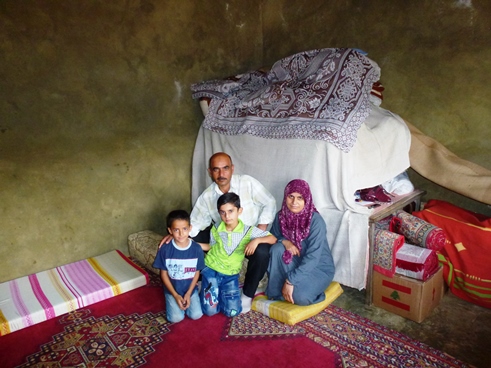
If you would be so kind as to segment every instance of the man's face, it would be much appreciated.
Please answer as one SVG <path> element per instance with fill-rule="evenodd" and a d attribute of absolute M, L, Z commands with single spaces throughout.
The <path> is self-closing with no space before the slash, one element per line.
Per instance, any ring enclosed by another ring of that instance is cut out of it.
<path fill-rule="evenodd" d="M 224 155 L 220 155 L 213 158 L 210 163 L 209 173 L 212 179 L 219 187 L 223 193 L 227 193 L 230 188 L 230 182 L 235 167 L 231 164 L 230 159 Z"/>

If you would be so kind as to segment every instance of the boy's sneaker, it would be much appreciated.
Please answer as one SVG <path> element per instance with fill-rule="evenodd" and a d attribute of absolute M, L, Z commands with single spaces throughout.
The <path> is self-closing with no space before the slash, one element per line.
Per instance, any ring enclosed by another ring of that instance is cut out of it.
<path fill-rule="evenodd" d="M 245 314 L 251 310 L 252 302 L 252 298 L 249 297 L 244 294 L 242 294 L 241 299 L 242 307 L 242 311 L 241 313 Z"/>

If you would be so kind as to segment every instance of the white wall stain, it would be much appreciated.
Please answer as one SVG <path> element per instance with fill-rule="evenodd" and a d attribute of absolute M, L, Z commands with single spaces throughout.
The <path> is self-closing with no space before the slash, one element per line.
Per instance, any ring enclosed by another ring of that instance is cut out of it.
<path fill-rule="evenodd" d="M 475 16 L 475 10 L 472 4 L 472 0 L 456 0 L 453 7 L 470 11 L 468 12 L 469 20 L 469 24 L 470 26 L 474 26 Z"/>
<path fill-rule="evenodd" d="M 282 22 L 282 26 L 284 29 L 288 29 L 288 23 L 285 18 L 282 12 L 280 15 L 280 18 Z"/>
<path fill-rule="evenodd" d="M 176 89 L 176 95 L 174 99 L 174 101 L 175 103 L 179 103 L 182 97 L 182 87 L 180 82 L 176 80 L 174 80 L 174 84 Z"/>
<path fill-rule="evenodd" d="M 462 8 L 468 8 L 472 9 L 473 8 L 472 4 L 472 0 L 457 0 L 454 5 L 457 7 Z"/>

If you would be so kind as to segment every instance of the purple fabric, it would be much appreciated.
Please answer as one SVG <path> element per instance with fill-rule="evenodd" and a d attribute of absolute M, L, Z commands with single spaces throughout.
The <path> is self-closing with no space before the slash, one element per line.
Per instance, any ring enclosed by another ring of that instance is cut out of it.
<path fill-rule="evenodd" d="M 281 209 L 279 215 L 279 220 L 281 231 L 284 237 L 289 240 L 301 251 L 301 242 L 309 235 L 312 216 L 314 212 L 318 212 L 313 202 L 309 184 L 305 181 L 300 179 L 296 179 L 289 182 L 285 188 L 284 192 L 284 196 Z M 288 208 L 286 202 L 287 196 L 293 193 L 297 193 L 301 194 L 305 202 L 303 210 L 296 214 L 291 212 Z M 292 260 L 292 255 L 289 251 L 285 250 L 283 257 L 284 264 L 289 264 Z"/>
<path fill-rule="evenodd" d="M 370 95 L 373 85 L 380 77 L 380 68 L 366 56 L 354 49 L 346 48 L 324 48 L 297 53 L 277 61 L 268 72 L 258 70 L 244 73 L 227 79 L 204 81 L 192 85 L 193 98 L 211 98 L 209 110 L 203 123 L 204 128 L 225 135 L 235 135 L 248 134 L 270 139 L 311 139 L 328 141 L 346 153 L 355 145 L 358 129 L 371 112 Z"/>

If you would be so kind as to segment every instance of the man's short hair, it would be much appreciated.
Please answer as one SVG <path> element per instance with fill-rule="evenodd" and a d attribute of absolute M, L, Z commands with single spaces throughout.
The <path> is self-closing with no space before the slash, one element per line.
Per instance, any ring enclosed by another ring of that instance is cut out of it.
<path fill-rule="evenodd" d="M 211 164 L 212 159 L 218 155 L 224 155 L 228 157 L 230 161 L 231 167 L 233 164 L 231 156 L 224 152 L 216 152 L 209 158 L 208 167 L 210 169 L 212 169 Z"/>
<path fill-rule="evenodd" d="M 188 222 L 189 225 L 190 223 L 190 216 L 188 212 L 184 210 L 172 210 L 167 216 L 167 228 L 171 228 L 174 221 L 177 220 L 184 220 Z"/>
<path fill-rule="evenodd" d="M 240 197 L 235 193 L 231 192 L 227 192 L 219 197 L 217 201 L 217 208 L 219 211 L 221 207 L 225 204 L 230 203 L 234 205 L 235 207 L 240 208 L 241 206 L 240 201 Z"/>

